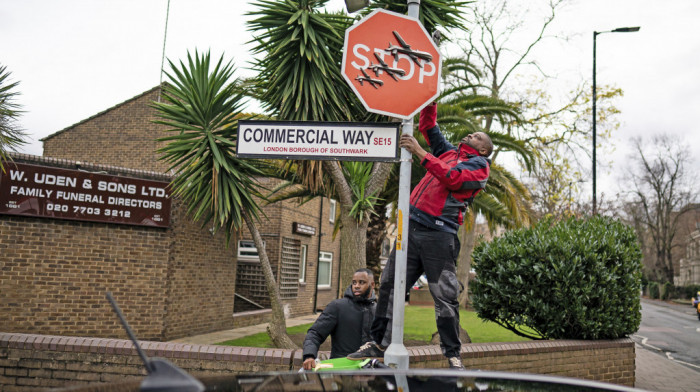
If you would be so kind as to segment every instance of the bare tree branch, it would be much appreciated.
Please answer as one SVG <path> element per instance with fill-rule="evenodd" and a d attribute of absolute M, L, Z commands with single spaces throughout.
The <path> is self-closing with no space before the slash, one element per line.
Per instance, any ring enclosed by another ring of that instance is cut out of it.
<path fill-rule="evenodd" d="M 672 283 L 676 272 L 671 251 L 678 246 L 676 239 L 682 217 L 689 212 L 699 208 L 694 202 L 698 194 L 696 185 L 686 170 L 691 158 L 688 147 L 682 140 L 665 135 L 656 135 L 648 145 L 640 138 L 633 139 L 635 155 L 631 159 L 633 166 L 628 169 L 627 180 L 632 188 L 630 204 L 640 208 L 626 208 L 628 219 L 633 222 L 641 240 L 652 253 L 654 270 L 662 276 L 656 276 Z"/>

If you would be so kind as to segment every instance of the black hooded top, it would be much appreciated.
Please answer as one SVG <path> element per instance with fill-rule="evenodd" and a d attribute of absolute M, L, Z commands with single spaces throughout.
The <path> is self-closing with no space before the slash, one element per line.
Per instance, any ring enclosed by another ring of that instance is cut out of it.
<path fill-rule="evenodd" d="M 344 357 L 358 350 L 363 343 L 371 341 L 370 328 L 374 316 L 376 305 L 376 297 L 373 290 L 369 290 L 369 297 L 365 296 L 357 298 L 353 295 L 351 285 L 346 290 L 343 298 L 331 301 L 307 332 L 303 345 L 303 358 L 317 358 L 318 348 L 330 334 L 332 341 L 330 358 L 337 358 Z"/>

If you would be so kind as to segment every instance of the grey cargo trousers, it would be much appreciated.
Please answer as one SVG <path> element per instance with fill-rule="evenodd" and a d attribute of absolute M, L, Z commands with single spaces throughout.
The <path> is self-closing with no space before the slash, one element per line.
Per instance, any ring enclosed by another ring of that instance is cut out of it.
<path fill-rule="evenodd" d="M 459 308 L 458 297 L 460 290 L 460 286 L 456 276 L 456 260 L 460 247 L 459 241 L 455 234 L 434 230 L 411 221 L 409 227 L 406 284 L 407 294 L 415 281 L 424 273 L 427 277 L 430 292 L 435 302 L 435 312 L 437 328 L 440 335 L 442 353 L 447 357 L 459 356 L 461 345 L 459 338 Z M 393 305 L 395 270 L 395 246 L 381 275 L 379 297 L 375 315 L 370 333 L 375 342 L 385 347 L 391 343 L 393 312 Z"/>

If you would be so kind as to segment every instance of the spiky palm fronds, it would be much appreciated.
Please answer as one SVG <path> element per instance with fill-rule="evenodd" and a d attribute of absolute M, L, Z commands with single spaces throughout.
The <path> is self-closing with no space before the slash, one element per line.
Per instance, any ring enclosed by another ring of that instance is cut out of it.
<path fill-rule="evenodd" d="M 260 208 L 254 198 L 257 193 L 254 177 L 263 173 L 257 163 L 237 158 L 235 154 L 237 117 L 240 115 L 244 94 L 233 79 L 234 69 L 232 63 L 223 64 L 223 57 L 213 64 L 208 53 L 200 55 L 195 51 L 194 57 L 188 52 L 186 64 L 181 61 L 178 66 L 169 60 L 171 73 L 166 73 L 170 83 L 164 86 L 163 101 L 151 104 L 158 110 L 158 118 L 155 122 L 166 126 L 169 135 L 157 140 L 166 143 L 159 151 L 162 159 L 168 162 L 175 175 L 172 185 L 173 193 L 182 198 L 188 206 L 188 213 L 205 224 L 213 220 L 216 227 L 225 227 L 229 235 L 242 227 L 244 211 L 254 218 L 259 216 Z"/>
<path fill-rule="evenodd" d="M 510 172 L 496 163 L 492 164 L 487 189 L 479 194 L 475 199 L 473 207 L 474 211 L 482 214 L 486 219 L 490 229 L 492 230 L 498 225 L 508 228 L 514 228 L 530 225 L 530 212 L 529 207 L 531 199 L 528 189 Z"/>
<path fill-rule="evenodd" d="M 446 30 L 456 29 L 461 30 L 466 30 L 466 21 L 463 16 L 466 11 L 466 6 L 473 2 L 469 1 L 421 0 L 420 7 L 419 20 L 428 32 L 432 34 L 438 28 Z M 408 6 L 406 0 L 373 0 L 371 8 L 364 9 L 359 16 L 363 16 L 378 8 L 384 9 L 402 14 L 407 14 L 408 10 Z"/>
<path fill-rule="evenodd" d="M 379 198 L 374 195 L 378 192 L 367 193 L 368 186 L 367 185 L 371 177 L 373 164 L 366 162 L 342 162 L 343 172 L 352 191 L 354 203 L 350 211 L 351 217 L 359 222 L 369 218 L 370 214 L 376 214 L 373 209 Z"/>
<path fill-rule="evenodd" d="M 288 0 L 280 1 L 262 0 L 254 4 L 258 9 L 248 14 L 256 18 L 247 23 L 249 30 L 256 33 L 254 53 L 261 56 L 255 61 L 254 68 L 260 71 L 255 80 L 259 93 L 259 98 L 265 107 L 281 119 L 287 120 L 346 121 L 352 118 L 351 102 L 356 102 L 354 95 L 339 71 L 342 60 L 342 51 L 345 29 L 351 25 L 352 20 L 347 15 L 318 12 L 328 0 Z"/>
<path fill-rule="evenodd" d="M 16 89 L 20 82 L 10 82 L 9 78 L 12 72 L 8 72 L 6 66 L 0 65 L 0 171 L 5 172 L 4 162 L 10 160 L 9 151 L 14 150 L 26 143 L 25 139 L 27 135 L 16 123 L 18 117 L 22 114 L 21 107 L 14 99 L 20 94 Z"/>

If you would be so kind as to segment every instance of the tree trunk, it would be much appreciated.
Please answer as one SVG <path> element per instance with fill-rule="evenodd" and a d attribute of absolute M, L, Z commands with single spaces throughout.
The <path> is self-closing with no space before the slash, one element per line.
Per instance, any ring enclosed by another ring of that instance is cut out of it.
<path fill-rule="evenodd" d="M 467 218 L 471 221 L 466 223 L 463 229 L 458 232 L 461 245 L 460 252 L 458 256 L 457 269 L 457 279 L 464 285 L 464 289 L 457 299 L 460 305 L 466 308 L 469 303 L 468 297 L 469 276 L 469 272 L 471 269 L 471 257 L 475 245 L 476 235 L 475 213 L 472 212 Z"/>
<path fill-rule="evenodd" d="M 286 333 L 286 321 L 278 288 L 263 242 L 257 227 L 254 224 L 248 214 L 244 211 L 243 216 L 244 220 L 250 231 L 259 254 L 261 266 L 270 298 L 272 314 L 270 323 L 268 324 L 267 331 L 275 347 L 279 348 L 294 349 L 299 348 Z"/>
<path fill-rule="evenodd" d="M 366 246 L 367 230 L 369 223 L 369 219 L 365 219 L 360 223 L 350 217 L 350 212 L 352 205 L 341 204 L 341 214 L 342 228 L 340 232 L 341 242 L 340 275 L 338 291 L 341 293 L 351 284 L 353 273 L 360 268 L 366 268 Z"/>
<path fill-rule="evenodd" d="M 340 295 L 351 282 L 353 273 L 359 268 L 366 268 L 366 253 L 367 231 L 370 219 L 364 219 L 360 223 L 349 215 L 353 205 L 353 192 L 343 174 L 341 167 L 337 162 L 323 160 L 324 168 L 333 179 L 340 202 L 342 227 L 340 231 L 341 239 L 341 260 L 339 292 Z M 365 188 L 365 194 L 370 195 L 382 189 L 391 170 L 391 164 L 378 162 L 374 165 L 370 179 Z"/>
<path fill-rule="evenodd" d="M 674 282 L 675 271 L 673 263 L 673 258 L 671 250 L 671 246 L 669 246 L 666 250 L 665 254 L 667 261 L 668 265 L 667 272 L 667 278 L 669 282 L 673 284 Z M 667 242 L 672 245 L 672 240 L 671 239 Z"/>
<path fill-rule="evenodd" d="M 378 201 L 374 208 L 377 215 L 371 214 L 367 232 L 366 259 L 367 267 L 374 273 L 375 287 L 379 289 L 379 279 L 381 272 L 381 265 L 380 260 L 384 239 L 386 238 L 387 224 L 386 214 L 387 210 L 387 201 L 383 199 Z"/>

